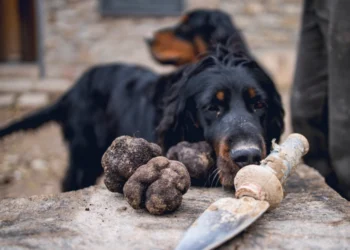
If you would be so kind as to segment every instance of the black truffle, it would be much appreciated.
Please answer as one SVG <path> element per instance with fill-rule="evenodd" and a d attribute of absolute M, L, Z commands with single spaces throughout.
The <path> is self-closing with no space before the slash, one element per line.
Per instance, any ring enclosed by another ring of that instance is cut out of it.
<path fill-rule="evenodd" d="M 135 209 L 143 208 L 144 207 L 152 214 L 158 215 L 174 211 L 181 205 L 182 199 L 182 195 L 186 193 L 190 185 L 190 176 L 185 166 L 181 162 L 169 160 L 164 157 L 157 157 L 152 159 L 146 164 L 138 168 L 126 183 L 124 187 L 124 195 L 130 205 Z"/>
<path fill-rule="evenodd" d="M 162 151 L 160 147 L 156 144 L 147 142 L 146 140 L 140 138 L 136 138 L 128 136 L 122 136 L 115 139 L 111 145 L 104 154 L 102 158 L 102 165 L 104 169 L 105 175 L 104 183 L 109 190 L 113 192 L 117 192 L 122 193 L 125 182 L 133 175 L 137 168 L 147 163 L 151 159 L 157 156 L 160 156 Z"/>

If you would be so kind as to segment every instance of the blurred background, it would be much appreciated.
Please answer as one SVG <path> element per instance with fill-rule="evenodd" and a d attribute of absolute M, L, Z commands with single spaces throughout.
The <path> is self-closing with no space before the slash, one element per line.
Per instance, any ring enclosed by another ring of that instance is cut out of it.
<path fill-rule="evenodd" d="M 175 24 L 183 12 L 199 8 L 220 9 L 230 14 L 236 24 L 242 31 L 253 53 L 272 75 L 281 93 L 287 110 L 289 109 L 289 91 L 293 76 L 296 46 L 298 35 L 301 7 L 301 0 L 251 0 L 247 1 L 237 0 L 0 0 L 0 125 L 39 107 L 46 105 L 57 98 L 70 87 L 83 71 L 92 65 L 109 62 L 124 62 L 144 65 L 158 72 L 169 72 L 174 68 L 159 65 L 153 61 L 143 39 L 158 29 Z M 0 199 L 7 197 L 22 197 L 30 195 L 58 193 L 60 182 L 67 164 L 67 154 L 58 126 L 53 123 L 34 131 L 10 135 L 0 141 Z M 287 126 L 286 134 L 290 132 L 289 111 L 286 118 Z"/>

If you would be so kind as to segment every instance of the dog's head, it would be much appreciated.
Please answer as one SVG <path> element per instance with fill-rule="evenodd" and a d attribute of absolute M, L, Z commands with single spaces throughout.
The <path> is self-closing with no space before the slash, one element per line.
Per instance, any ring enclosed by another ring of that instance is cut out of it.
<path fill-rule="evenodd" d="M 234 26 L 229 16 L 223 12 L 218 10 L 195 10 L 184 15 L 176 26 L 157 31 L 152 38 L 146 40 L 151 53 L 155 60 L 162 64 L 170 64 L 179 66 L 185 64 L 197 61 L 197 56 L 203 53 L 207 52 L 209 46 L 214 42 L 219 42 L 223 41 L 236 32 L 238 32 Z"/>
<path fill-rule="evenodd" d="M 272 81 L 256 62 L 243 54 L 234 53 L 219 45 L 216 52 L 202 59 L 197 64 L 190 66 L 180 81 L 173 86 L 173 95 L 168 99 L 163 118 L 158 128 L 160 141 L 166 149 L 182 140 L 192 142 L 205 140 L 211 144 L 215 151 L 221 184 L 225 186 L 233 186 L 234 177 L 239 169 L 250 164 L 257 164 L 265 157 L 271 146 L 271 140 L 275 138 L 278 140 L 283 130 L 283 110 L 280 97 Z"/>

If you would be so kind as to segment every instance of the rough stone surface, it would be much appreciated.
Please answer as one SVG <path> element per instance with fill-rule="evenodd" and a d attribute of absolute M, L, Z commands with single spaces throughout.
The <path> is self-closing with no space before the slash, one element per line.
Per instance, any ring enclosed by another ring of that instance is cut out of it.
<path fill-rule="evenodd" d="M 52 93 L 50 92 L 57 93 L 64 92 L 69 89 L 69 88 L 73 83 L 74 82 L 66 79 L 54 78 L 48 78 L 46 79 L 38 80 L 34 86 L 34 90 L 37 91 L 43 92 L 47 92 Z"/>
<path fill-rule="evenodd" d="M 48 95 L 44 93 L 25 93 L 18 97 L 17 104 L 17 106 L 22 107 L 39 107 L 48 104 L 49 100 Z"/>
<path fill-rule="evenodd" d="M 255 54 L 257 58 L 262 64 L 266 70 L 270 73 L 278 87 L 283 88 L 287 87 L 288 88 L 291 84 L 293 79 L 296 57 L 296 52 L 292 49 L 267 49 L 261 50 L 256 52 Z"/>
<path fill-rule="evenodd" d="M 0 97 L 0 107 L 5 107 L 12 106 L 14 103 L 15 99 L 15 95 L 13 94 L 1 94 Z"/>
<path fill-rule="evenodd" d="M 5 199 L 0 202 L 0 249 L 7 249 L 173 249 L 184 232 L 199 215 L 214 201 L 224 196 L 233 196 L 232 192 L 224 191 L 220 188 L 191 188 L 183 198 L 183 202 L 180 208 L 174 213 L 162 216 L 153 216 L 142 210 L 135 210 L 130 207 L 120 194 L 112 193 L 102 186 L 96 186 L 91 188 L 73 192 L 50 196 L 34 196 L 29 198 Z M 248 229 L 224 246 L 223 249 L 346 249 L 350 246 L 350 209 L 349 202 L 343 199 L 325 184 L 321 176 L 314 170 L 305 166 L 300 166 L 295 174 L 288 180 L 286 189 L 288 193 L 279 208 L 267 213 Z"/>
<path fill-rule="evenodd" d="M 218 9 L 220 4 L 220 1 L 222 0 L 185 0 L 187 9 L 191 9 L 202 8 L 204 7 L 210 9 Z"/>
<path fill-rule="evenodd" d="M 231 14 L 237 24 L 242 30 L 246 36 L 247 40 L 254 50 L 261 50 L 275 48 L 289 48 L 294 47 L 297 41 L 299 24 L 302 5 L 302 1 L 298 0 L 255 0 L 243 1 L 221 0 L 219 8 Z"/>
<path fill-rule="evenodd" d="M 39 72 L 38 73 L 38 69 L 37 65 L 29 63 L 29 64 L 22 63 L 20 64 L 16 64 L 8 63 L 10 64 L 2 63 L 0 65 L 0 77 L 17 77 L 15 78 L 22 77 L 37 77 Z"/>
<path fill-rule="evenodd" d="M 0 92 L 6 92 L 19 93 L 29 91 L 32 89 L 34 84 L 32 80 L 26 79 L 20 79 L 16 78 L 16 79 L 7 78 L 4 78 L 0 79 Z"/>

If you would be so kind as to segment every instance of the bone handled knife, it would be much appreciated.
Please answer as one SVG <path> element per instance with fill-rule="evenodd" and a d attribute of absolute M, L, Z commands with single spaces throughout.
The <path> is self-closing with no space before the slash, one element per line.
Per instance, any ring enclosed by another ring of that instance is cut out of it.
<path fill-rule="evenodd" d="M 184 235 L 176 249 L 181 250 L 212 249 L 217 247 L 240 233 L 260 217 L 265 211 L 273 209 L 277 207 L 284 197 L 283 186 L 288 176 L 293 172 L 303 156 L 309 151 L 309 144 L 306 138 L 299 134 L 290 134 L 283 144 L 279 145 L 273 141 L 273 149 L 269 155 L 263 160 L 259 166 L 255 165 L 250 165 L 243 168 L 237 173 L 234 181 L 236 198 L 222 198 L 210 205 L 191 226 Z"/>

